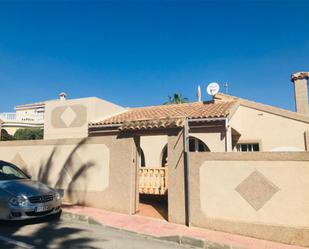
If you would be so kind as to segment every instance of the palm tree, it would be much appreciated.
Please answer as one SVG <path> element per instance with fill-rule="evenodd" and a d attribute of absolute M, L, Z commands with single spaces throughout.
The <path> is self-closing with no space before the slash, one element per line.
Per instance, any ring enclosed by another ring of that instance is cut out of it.
<path fill-rule="evenodd" d="M 183 97 L 181 93 L 174 93 L 173 96 L 168 96 L 168 101 L 163 103 L 165 104 L 164 105 L 172 104 L 176 104 L 187 103 L 188 102 L 188 98 Z"/>

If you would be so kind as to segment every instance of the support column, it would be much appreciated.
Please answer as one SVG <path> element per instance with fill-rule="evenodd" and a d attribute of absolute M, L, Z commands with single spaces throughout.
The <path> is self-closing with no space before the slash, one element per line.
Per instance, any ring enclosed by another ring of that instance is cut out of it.
<path fill-rule="evenodd" d="M 226 152 L 232 152 L 232 136 L 231 127 L 227 126 L 226 128 L 226 132 L 225 136 L 226 135 L 225 139 L 226 145 Z"/>
<path fill-rule="evenodd" d="M 305 142 L 305 150 L 308 151 L 309 151 L 309 130 L 306 130 L 304 134 Z"/>
<path fill-rule="evenodd" d="M 184 129 L 177 129 L 169 132 L 168 137 L 168 220 L 175 223 L 182 224 L 186 224 L 186 211 L 185 188 L 185 168 L 184 145 Z"/>
<path fill-rule="evenodd" d="M 132 168 L 133 168 L 131 177 L 132 179 L 132 192 L 131 197 L 132 195 L 131 210 L 131 214 L 135 214 L 138 210 L 139 206 L 139 177 L 140 157 L 140 136 L 136 135 L 134 135 L 133 138 L 133 149 Z"/>

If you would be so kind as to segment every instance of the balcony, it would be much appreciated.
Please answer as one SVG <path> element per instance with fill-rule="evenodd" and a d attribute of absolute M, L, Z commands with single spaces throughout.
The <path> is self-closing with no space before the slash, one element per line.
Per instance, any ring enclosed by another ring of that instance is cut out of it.
<path fill-rule="evenodd" d="M 4 113 L 0 113 L 0 120 L 1 120 L 5 123 L 16 123 L 33 124 L 43 124 L 44 122 L 44 114 L 27 114 L 11 112 L 8 112 Z"/>
<path fill-rule="evenodd" d="M 167 193 L 168 186 L 167 185 L 167 167 L 153 168 L 144 167 L 139 169 L 139 193 L 142 194 L 163 195 Z"/>

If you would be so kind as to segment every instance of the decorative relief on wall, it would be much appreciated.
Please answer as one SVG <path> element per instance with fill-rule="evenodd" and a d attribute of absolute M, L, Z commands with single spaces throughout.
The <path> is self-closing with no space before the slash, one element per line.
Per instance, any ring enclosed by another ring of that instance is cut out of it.
<path fill-rule="evenodd" d="M 69 191 L 83 191 L 81 192 L 90 191 L 104 191 L 108 187 L 109 183 L 109 178 L 110 150 L 106 145 L 102 144 L 85 144 L 76 146 L 66 145 L 61 146 L 58 151 L 65 154 L 65 160 L 61 167 L 60 176 L 56 186 Z"/>
<path fill-rule="evenodd" d="M 73 111 L 71 107 L 69 107 L 65 109 L 63 113 L 62 113 L 60 117 L 67 127 L 70 127 L 73 122 L 76 118 L 77 116 L 74 111 Z"/>
<path fill-rule="evenodd" d="M 260 210 L 280 189 L 269 180 L 261 173 L 257 171 L 255 171 L 252 173 L 238 185 L 235 189 L 256 211 Z"/>
<path fill-rule="evenodd" d="M 86 106 L 80 104 L 78 105 L 64 106 L 60 106 L 53 109 L 51 113 L 51 123 L 54 128 L 74 128 L 83 126 L 87 121 L 87 110 Z"/>

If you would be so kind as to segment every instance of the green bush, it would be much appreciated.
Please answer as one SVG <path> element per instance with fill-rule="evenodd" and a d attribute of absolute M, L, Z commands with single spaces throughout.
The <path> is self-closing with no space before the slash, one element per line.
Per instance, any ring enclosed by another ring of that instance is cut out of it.
<path fill-rule="evenodd" d="M 26 128 L 24 129 L 19 129 L 15 132 L 14 136 L 14 140 L 32 140 L 43 139 L 43 129 L 37 128 Z"/>
<path fill-rule="evenodd" d="M 15 133 L 14 135 L 11 135 L 4 129 L 1 130 L 1 139 L 2 141 L 17 140 L 32 140 L 43 139 L 43 129 L 37 128 L 27 128 L 23 129 L 18 129 Z"/>
<path fill-rule="evenodd" d="M 15 140 L 13 135 L 11 135 L 4 129 L 2 129 L 1 132 L 1 140 L 4 141 Z"/>

